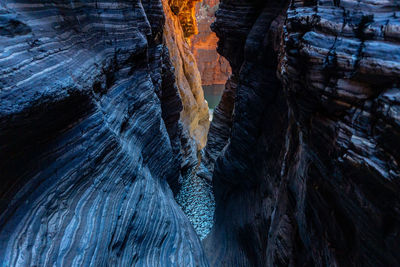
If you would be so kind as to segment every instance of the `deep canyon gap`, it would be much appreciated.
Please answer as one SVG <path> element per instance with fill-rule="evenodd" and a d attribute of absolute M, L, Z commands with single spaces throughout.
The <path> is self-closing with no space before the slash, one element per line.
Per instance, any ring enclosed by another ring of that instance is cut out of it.
<path fill-rule="evenodd" d="M 317 0 L 221 0 L 217 8 L 217 1 L 169 0 L 70 0 L 9 0 L 0 2 L 0 173 L 2 180 L 0 191 L 0 265 L 6 266 L 400 266 L 400 152 L 400 7 L 395 0 Z M 210 121 L 209 109 L 201 86 L 223 85 L 223 93 Z M 206 56 L 218 39 L 218 55 Z M 208 23 L 215 35 L 208 31 Z"/>

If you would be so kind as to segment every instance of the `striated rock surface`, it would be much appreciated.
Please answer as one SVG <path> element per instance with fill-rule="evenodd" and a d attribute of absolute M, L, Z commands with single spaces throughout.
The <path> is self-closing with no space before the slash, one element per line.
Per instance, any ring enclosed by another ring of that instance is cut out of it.
<path fill-rule="evenodd" d="M 0 193 L 0 263 L 4 266 L 208 266 L 199 239 L 189 221 L 175 201 L 168 183 L 174 188 L 180 177 L 182 124 L 179 119 L 182 108 L 167 47 L 163 43 L 163 29 L 164 19 L 162 2 L 157 0 L 127 1 L 3 1 L 0 5 L 0 165 L 2 183 Z"/>
<path fill-rule="evenodd" d="M 166 0 L 163 0 L 163 4 L 166 21 L 164 29 L 164 39 L 169 51 L 172 63 L 175 71 L 176 83 L 179 91 L 183 106 L 183 110 L 181 114 L 181 120 L 184 126 L 184 130 L 189 136 L 184 142 L 188 148 L 186 150 L 187 158 L 193 158 L 186 165 L 197 165 L 197 151 L 203 148 L 206 143 L 209 126 L 209 118 L 207 102 L 205 101 L 201 83 L 201 77 L 196 62 L 186 38 L 190 36 L 195 32 L 196 22 L 194 16 L 194 1 L 170 1 L 170 7 Z M 180 12 L 176 11 L 178 5 L 181 9 Z M 188 19 L 183 19 L 186 15 Z M 173 11 L 178 14 L 174 15 Z M 185 10 L 190 8 L 190 11 Z"/>
<path fill-rule="evenodd" d="M 196 23 L 194 15 L 194 1 L 163 1 L 164 11 L 166 18 L 166 22 L 164 28 L 164 41 L 169 50 L 170 55 L 175 75 L 176 84 L 179 91 L 183 106 L 183 110 L 180 115 L 183 127 L 183 132 L 181 136 L 181 148 L 183 160 L 181 164 L 181 170 L 182 177 L 178 180 L 175 192 L 177 202 L 182 208 L 194 228 L 200 239 L 204 239 L 210 231 L 213 224 L 213 216 L 215 208 L 215 203 L 211 185 L 196 175 L 199 164 L 199 153 L 204 147 L 206 143 L 209 126 L 209 112 L 207 103 L 204 98 L 204 95 L 201 83 L 201 77 L 197 67 L 196 61 L 190 49 L 189 41 L 192 34 L 196 32 Z"/>
<path fill-rule="evenodd" d="M 223 100 L 220 104 L 220 117 L 226 118 L 223 123 L 215 116 L 210 128 L 208 150 L 214 159 L 217 154 L 213 177 L 213 183 L 216 201 L 215 225 L 211 233 L 204 242 L 211 266 L 400 266 L 399 248 L 400 222 L 400 169 L 399 165 L 400 115 L 400 9 L 396 1 L 342 1 L 270 1 L 222 0 L 213 29 L 220 39 L 218 51 L 230 61 L 237 84 L 233 112 Z M 233 117 L 231 128 L 228 120 Z"/>
<path fill-rule="evenodd" d="M 208 110 L 201 88 L 201 79 L 188 40 L 196 31 L 194 8 L 196 1 L 184 0 L 79 1 L 12 0 L 0 2 L 0 170 L 2 181 L 0 189 L 0 263 L 8 266 L 400 266 L 400 153 L 400 9 L 396 1 L 319 0 L 222 0 L 212 28 L 218 37 L 218 52 L 229 61 L 232 71 L 210 127 L 207 144 Z"/>
<path fill-rule="evenodd" d="M 215 19 L 215 13 L 218 7 L 219 1 L 217 0 L 204 0 L 196 5 L 196 14 L 198 29 L 198 34 L 195 35 L 190 39 L 191 43 L 191 49 L 195 57 L 202 79 L 202 84 L 207 86 L 218 85 L 224 85 L 231 73 L 231 70 L 228 61 L 216 52 L 218 39 L 215 33 L 211 31 L 210 26 Z"/>

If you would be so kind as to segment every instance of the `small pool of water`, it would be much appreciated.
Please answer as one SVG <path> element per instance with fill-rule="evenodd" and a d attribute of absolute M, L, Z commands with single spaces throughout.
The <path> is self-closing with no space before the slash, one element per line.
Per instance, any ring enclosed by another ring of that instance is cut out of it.
<path fill-rule="evenodd" d="M 215 108 L 218 104 L 220 100 L 225 86 L 223 85 L 215 85 L 205 86 L 203 85 L 204 96 L 208 103 L 209 107 L 209 109 L 215 109 Z"/>
<path fill-rule="evenodd" d="M 207 86 L 203 85 L 204 96 L 208 103 L 210 116 L 210 122 L 212 119 L 214 110 L 219 103 L 225 86 L 223 85 L 213 85 Z"/>

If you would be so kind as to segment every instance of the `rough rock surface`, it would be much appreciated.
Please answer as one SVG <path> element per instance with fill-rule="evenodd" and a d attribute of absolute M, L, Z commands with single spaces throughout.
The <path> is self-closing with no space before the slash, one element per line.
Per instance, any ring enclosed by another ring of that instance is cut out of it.
<path fill-rule="evenodd" d="M 218 39 L 215 33 L 211 31 L 210 26 L 215 19 L 215 13 L 218 7 L 219 1 L 215 0 L 204 0 L 196 5 L 196 16 L 198 28 L 198 34 L 192 36 L 190 40 L 191 44 L 191 49 L 195 57 L 202 80 L 202 85 L 224 85 L 231 73 L 231 70 L 228 61 L 216 52 Z"/>
<path fill-rule="evenodd" d="M 233 114 L 229 108 L 224 115 L 226 123 L 233 116 L 232 127 L 220 120 L 211 123 L 209 140 L 218 140 L 219 147 L 210 144 L 219 157 L 216 162 L 213 177 L 216 205 L 214 228 L 204 243 L 211 266 L 400 266 L 400 166 L 400 8 L 396 1 L 369 0 L 313 1 L 300 0 L 278 1 L 222 0 L 213 29 L 220 39 L 218 51 L 229 60 L 237 83 Z M 220 102 L 221 110 L 229 105 L 225 102 Z"/>
<path fill-rule="evenodd" d="M 169 50 L 178 88 L 183 105 L 183 110 L 180 117 L 183 127 L 183 132 L 181 136 L 181 148 L 183 160 L 181 164 L 181 169 L 182 177 L 175 187 L 176 199 L 177 203 L 181 206 L 198 235 L 201 239 L 205 238 L 213 225 L 213 216 L 215 208 L 215 203 L 210 184 L 196 175 L 199 164 L 199 160 L 198 156 L 201 149 L 203 149 L 206 143 L 209 126 L 209 112 L 207 103 L 204 98 L 200 75 L 195 58 L 191 52 L 189 42 L 192 34 L 197 32 L 197 24 L 194 15 L 194 1 L 169 1 L 163 0 L 166 22 L 164 28 L 164 39 Z"/>
<path fill-rule="evenodd" d="M 233 117 L 232 117 L 234 106 L 234 102 L 236 91 L 236 80 L 235 75 L 232 75 L 227 82 L 220 101 L 218 105 L 213 112 L 213 116 L 209 132 L 207 138 L 207 145 L 201 152 L 201 163 L 196 174 L 208 182 L 212 182 L 212 177 L 215 162 L 222 151 L 228 142 L 231 134 L 232 121 Z"/>
<path fill-rule="evenodd" d="M 163 43 L 163 27 L 164 19 L 162 3 L 158 0 L 108 1 L 65 1 L 26 0 L 20 1 L 1 1 L 0 6 L 0 164 L 2 183 L 0 193 L 0 261 L 3 266 L 199 266 L 208 266 L 198 237 L 188 220 L 175 201 L 167 180 L 173 186 L 180 177 L 180 140 L 182 128 L 179 119 L 182 106 L 167 48 Z"/>
<path fill-rule="evenodd" d="M 169 50 L 171 59 L 174 69 L 176 80 L 176 84 L 178 88 L 183 105 L 183 110 L 180 117 L 184 127 L 184 132 L 188 134 L 191 138 L 187 138 L 184 143 L 189 143 L 185 152 L 186 158 L 193 158 L 184 165 L 197 165 L 197 151 L 203 148 L 206 143 L 209 126 L 209 116 L 207 102 L 205 101 L 201 83 L 201 77 L 197 67 L 196 61 L 190 49 L 186 36 L 191 36 L 192 29 L 196 24 L 195 19 L 192 23 L 186 22 L 190 19 L 184 19 L 185 15 L 190 17 L 190 14 L 194 13 L 194 5 L 183 1 L 178 2 L 170 1 L 172 6 L 169 5 L 167 0 L 163 0 L 164 12 L 166 19 L 164 30 L 164 40 Z M 174 7 L 172 4 L 182 6 L 192 6 L 190 12 L 181 12 L 177 15 L 173 14 Z"/>
<path fill-rule="evenodd" d="M 197 27 L 195 10 L 196 2 L 202 1 L 200 0 L 168 0 L 168 5 L 170 6 L 171 10 L 177 17 L 179 21 L 183 31 L 184 35 L 185 38 L 189 38 L 193 35 L 198 33 L 198 29 Z"/>
<path fill-rule="evenodd" d="M 84 1 L 40 0 L 10 0 L 0 2 L 0 167 L 2 182 L 0 190 L 0 263 L 6 266 L 322 266 L 400 266 L 400 153 L 400 9 L 397 1 L 389 0 L 222 0 L 213 29 L 219 38 L 218 52 L 230 62 L 233 74 L 227 85 L 211 126 L 202 164 L 187 170 L 184 179 L 181 175 L 189 141 L 205 134 L 201 117 L 204 102 L 189 47 L 184 40 L 196 31 L 194 20 L 194 1 L 176 0 Z M 214 221 L 210 221 L 214 208 L 213 195 L 206 189 L 210 180 L 214 189 L 216 205 Z M 182 205 L 186 215 L 175 201 L 173 191 Z M 205 140 L 200 138 L 195 148 L 201 148 Z"/>

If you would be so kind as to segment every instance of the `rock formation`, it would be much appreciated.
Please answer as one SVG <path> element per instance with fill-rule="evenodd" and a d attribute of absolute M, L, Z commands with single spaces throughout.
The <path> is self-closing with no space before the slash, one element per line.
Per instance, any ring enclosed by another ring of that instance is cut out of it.
<path fill-rule="evenodd" d="M 0 170 L 2 181 L 0 192 L 0 263 L 4 266 L 361 266 L 400 266 L 400 248 L 400 8 L 395 0 L 269 0 L 222 0 L 212 28 L 218 37 L 218 52 L 229 61 L 232 71 L 210 127 L 207 144 L 208 114 L 201 87 L 201 79 L 187 41 L 196 31 L 193 0 L 116 0 L 112 1 L 11 0 L 0 2 Z M 215 215 L 213 195 L 210 191 L 211 184 L 215 195 Z"/>
<path fill-rule="evenodd" d="M 166 0 L 162 0 L 164 8 L 164 13 L 166 17 L 166 21 L 164 29 L 164 39 L 169 51 L 172 63 L 175 70 L 176 84 L 179 90 L 183 106 L 183 110 L 181 114 L 181 121 L 183 122 L 184 128 L 192 138 L 187 140 L 187 142 L 195 141 L 195 145 L 188 145 L 194 149 L 188 149 L 195 153 L 186 152 L 187 155 L 194 154 L 195 164 L 197 164 L 197 151 L 201 149 L 205 146 L 209 125 L 209 120 L 208 107 L 205 101 L 201 83 L 201 77 L 194 57 L 190 50 L 190 47 L 186 39 L 196 32 L 196 23 L 194 15 L 194 2 L 190 0 L 188 1 L 170 1 L 170 7 Z M 182 11 L 178 11 L 177 7 L 181 7 Z M 178 15 L 174 15 L 173 11 Z"/>
<path fill-rule="evenodd" d="M 179 121 L 182 104 L 178 92 L 167 46 L 163 42 L 163 27 L 165 18 L 161 1 L 156 0 L 112 1 L 65 1 L 28 0 L 1 2 L 0 8 L 0 166 L 2 181 L 0 196 L 1 200 L 0 227 L 0 261 L 2 266 L 153 266 L 163 265 L 208 266 L 198 237 L 181 209 L 176 203 L 167 182 L 173 187 L 180 178 L 181 153 L 180 144 L 182 127 Z"/>
<path fill-rule="evenodd" d="M 224 85 L 226 82 L 231 72 L 228 61 L 216 52 L 218 39 L 214 32 L 211 31 L 210 26 L 215 18 L 215 13 L 218 7 L 219 1 L 217 0 L 204 0 L 196 5 L 196 14 L 198 29 L 198 34 L 195 35 L 190 39 L 191 43 L 191 49 L 196 60 L 201 76 L 203 86 Z"/>
<path fill-rule="evenodd" d="M 196 20 L 195 8 L 196 2 L 202 1 L 200 0 L 168 0 L 168 4 L 173 14 L 176 15 L 179 21 L 182 28 L 183 32 L 185 38 L 189 38 L 193 35 L 198 33 L 198 30 Z"/>
<path fill-rule="evenodd" d="M 233 112 L 226 100 L 220 103 L 223 118 L 212 122 L 208 140 L 217 140 L 218 146 L 212 144 L 210 153 L 216 160 L 213 176 L 216 205 L 214 229 L 205 241 L 205 246 L 211 266 L 400 266 L 400 203 L 399 199 L 400 181 L 399 153 L 400 135 L 400 9 L 396 1 L 342 1 L 270 1 L 222 0 L 213 29 L 220 39 L 218 51 L 230 61 L 237 86 Z"/>

